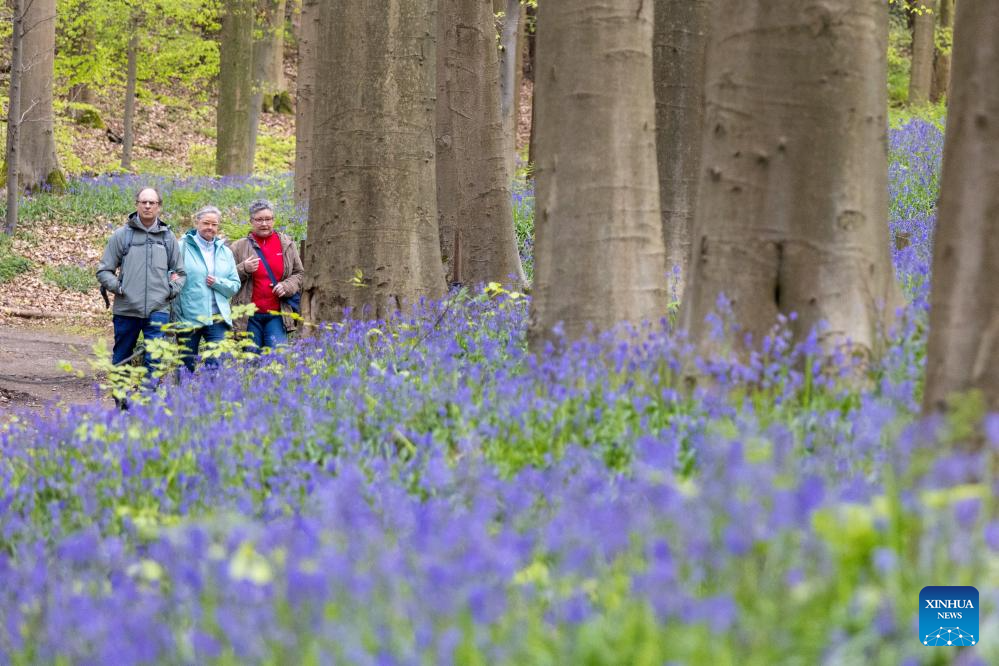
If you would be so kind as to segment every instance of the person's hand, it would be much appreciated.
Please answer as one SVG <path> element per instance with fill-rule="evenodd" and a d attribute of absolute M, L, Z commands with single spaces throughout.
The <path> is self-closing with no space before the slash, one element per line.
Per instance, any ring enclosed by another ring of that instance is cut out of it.
<path fill-rule="evenodd" d="M 247 273 L 253 273 L 257 271 L 259 267 L 260 261 L 258 256 L 252 256 L 244 261 L 243 264 L 244 268 Z"/>
<path fill-rule="evenodd" d="M 283 284 L 279 283 L 274 286 L 272 290 L 275 296 L 279 298 L 283 298 L 286 294 L 286 290 Z"/>
<path fill-rule="evenodd" d="M 206 278 L 206 284 L 210 287 L 214 285 L 217 281 L 217 279 L 212 275 L 208 275 Z"/>
<path fill-rule="evenodd" d="M 170 276 L 170 281 L 172 282 L 176 281 L 180 279 L 180 275 L 176 273 L 171 273 Z"/>

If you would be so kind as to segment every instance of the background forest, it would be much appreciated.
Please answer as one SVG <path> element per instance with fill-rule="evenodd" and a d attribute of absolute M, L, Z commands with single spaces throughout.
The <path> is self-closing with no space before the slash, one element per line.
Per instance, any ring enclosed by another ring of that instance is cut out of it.
<path fill-rule="evenodd" d="M 0 410 L 0 663 L 233 664 L 999 664 L 999 334 L 999 301 L 987 274 L 996 261 L 998 7 L 967 0 L 655 0 L 381 0 L 9 0 L 5 15 L 24 22 L 2 21 L 6 157 L 6 234 L 0 234 L 0 325 L 111 336 L 92 272 L 109 234 L 133 208 L 136 188 L 154 184 L 178 234 L 206 202 L 223 209 L 222 233 L 232 240 L 248 233 L 247 204 L 261 197 L 274 201 L 277 223 L 305 248 L 304 335 L 257 358 L 229 339 L 221 371 L 175 374 L 176 348 L 157 346 L 167 380 L 157 391 L 135 391 L 137 367 L 112 368 L 106 349 L 95 352 L 98 386 L 82 399 Z M 920 590 L 930 585 L 977 586 L 979 629 L 948 642 L 920 623 Z M 109 408 L 108 391 L 133 400 L 127 412 Z"/>

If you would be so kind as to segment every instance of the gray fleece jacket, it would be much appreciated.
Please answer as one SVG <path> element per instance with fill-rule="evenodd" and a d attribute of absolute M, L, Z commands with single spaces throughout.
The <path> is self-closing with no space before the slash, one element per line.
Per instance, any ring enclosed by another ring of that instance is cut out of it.
<path fill-rule="evenodd" d="M 114 315 L 148 318 L 151 313 L 168 310 L 169 302 L 182 290 L 186 274 L 184 269 L 182 253 L 176 238 L 167 225 L 158 219 L 148 230 L 139 220 L 136 213 L 131 213 L 126 225 L 115 230 L 109 240 L 97 270 L 97 278 L 101 285 L 115 295 L 113 310 Z M 129 233 L 131 228 L 131 246 L 126 253 L 125 246 Z M 171 280 L 171 275 L 177 275 L 177 279 Z"/>

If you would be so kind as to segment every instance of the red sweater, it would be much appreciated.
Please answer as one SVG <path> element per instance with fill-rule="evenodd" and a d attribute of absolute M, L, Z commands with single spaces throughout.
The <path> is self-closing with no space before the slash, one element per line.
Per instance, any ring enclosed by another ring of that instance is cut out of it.
<path fill-rule="evenodd" d="M 280 311 L 280 303 L 278 298 L 273 292 L 270 277 L 261 261 L 257 271 L 252 274 L 253 280 L 252 300 L 259 313 L 276 312 Z M 278 233 L 273 233 L 264 239 L 253 235 L 252 239 L 258 244 L 278 283 L 283 279 L 284 267 L 281 241 Z"/>

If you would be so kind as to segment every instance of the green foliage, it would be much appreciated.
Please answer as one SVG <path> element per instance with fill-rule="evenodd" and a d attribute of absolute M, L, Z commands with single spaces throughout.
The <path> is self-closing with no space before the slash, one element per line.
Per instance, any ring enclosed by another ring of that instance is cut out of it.
<path fill-rule="evenodd" d="M 13 252 L 11 237 L 0 234 L 0 283 L 7 282 L 24 273 L 30 270 L 32 266 L 31 262 L 26 258 Z"/>
<path fill-rule="evenodd" d="M 76 125 L 98 129 L 104 129 L 106 126 L 98 109 L 92 105 L 83 103 L 72 102 L 67 105 Z"/>
<path fill-rule="evenodd" d="M 267 134 L 262 126 L 258 132 L 254 162 L 254 173 L 274 175 L 288 172 L 294 166 L 295 148 L 295 136 L 284 137 Z"/>
<path fill-rule="evenodd" d="M 946 128 L 947 105 L 943 99 L 935 103 L 931 102 L 924 105 L 896 107 L 889 110 L 889 127 L 899 129 L 913 120 L 921 120 L 932 123 L 942 131 Z"/>
<path fill-rule="evenodd" d="M 94 272 L 93 267 L 76 265 L 61 265 L 44 267 L 42 276 L 45 281 L 64 290 L 85 293 L 97 288 L 98 284 Z"/>
<path fill-rule="evenodd" d="M 907 103 L 911 64 L 910 54 L 912 38 L 905 19 L 893 14 L 890 21 L 888 51 L 887 56 L 888 74 L 889 106 L 900 106 Z"/>
<path fill-rule="evenodd" d="M 179 83 L 207 99 L 210 83 L 218 73 L 218 43 L 212 38 L 218 29 L 218 0 L 57 0 L 58 28 L 55 67 L 56 79 L 62 92 L 82 83 L 104 94 L 123 91 L 125 83 L 128 40 L 136 24 L 140 40 L 137 75 L 138 82 Z"/>
<path fill-rule="evenodd" d="M 90 361 L 91 368 L 104 379 L 100 386 L 117 399 L 134 404 L 147 404 L 151 397 L 148 392 L 140 389 L 149 383 L 148 370 L 139 362 L 114 365 L 105 339 L 99 339 L 94 348 L 94 359 Z M 145 351 L 151 355 L 153 369 L 151 379 L 159 385 L 175 375 L 183 365 L 184 348 L 175 340 L 176 334 L 190 330 L 190 326 L 180 323 L 171 323 L 164 326 L 165 337 L 147 341 L 140 340 L 141 348 L 137 347 L 137 360 Z M 252 341 L 246 332 L 236 333 L 230 330 L 223 341 L 216 343 L 203 343 L 199 355 L 204 359 L 227 359 L 232 362 L 246 362 L 256 357 Z M 232 307 L 232 317 L 237 318 L 250 315 L 257 309 L 251 304 Z M 75 372 L 71 366 L 64 365 L 65 370 Z"/>

